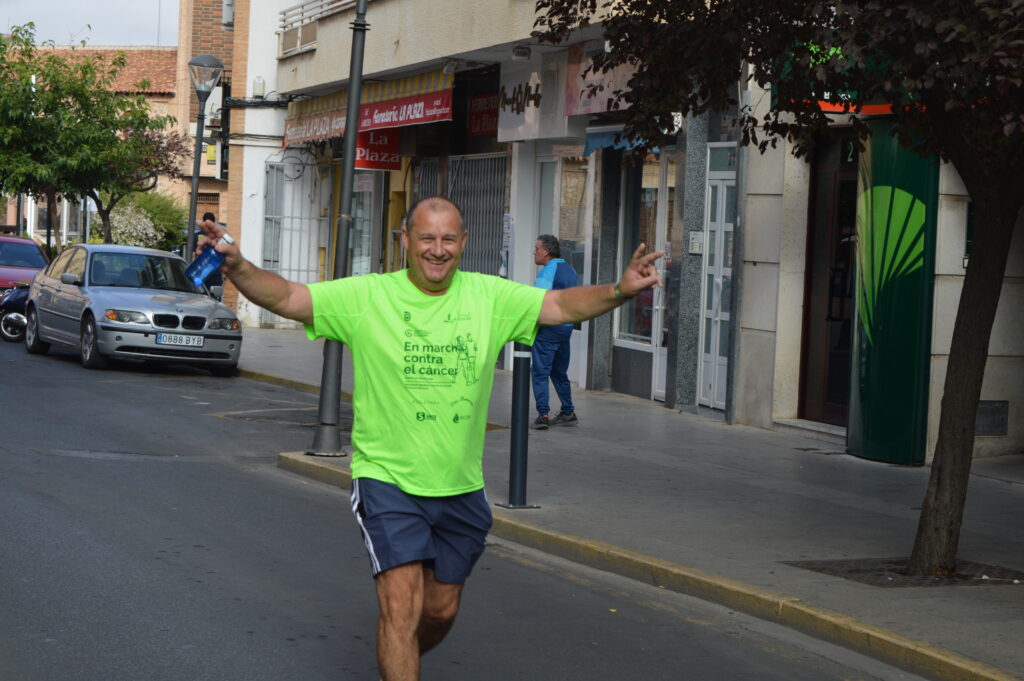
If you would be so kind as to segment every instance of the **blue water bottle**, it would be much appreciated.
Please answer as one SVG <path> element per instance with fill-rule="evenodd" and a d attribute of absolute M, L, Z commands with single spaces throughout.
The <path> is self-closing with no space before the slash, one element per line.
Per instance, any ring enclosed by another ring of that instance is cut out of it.
<path fill-rule="evenodd" d="M 224 259 L 224 255 L 216 251 L 213 244 L 208 244 L 200 254 L 190 263 L 185 272 L 186 276 L 198 287 L 203 285 L 208 276 L 223 264 Z M 230 235 L 225 232 L 221 237 L 226 243 L 232 244 L 235 242 Z"/>

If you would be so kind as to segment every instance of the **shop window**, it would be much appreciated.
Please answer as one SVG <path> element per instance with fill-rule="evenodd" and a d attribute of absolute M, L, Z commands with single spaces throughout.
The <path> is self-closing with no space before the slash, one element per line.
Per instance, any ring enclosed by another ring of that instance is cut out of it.
<path fill-rule="evenodd" d="M 558 226 L 558 236 L 560 244 L 561 256 L 574 268 L 581 278 L 584 272 L 585 258 L 585 233 L 586 193 L 588 174 L 588 160 L 584 157 L 569 157 L 562 160 Z"/>
<path fill-rule="evenodd" d="M 621 232 L 619 272 L 623 272 L 630 262 L 632 254 L 640 243 L 645 243 L 650 247 L 656 247 L 659 187 L 662 175 L 662 165 L 657 157 L 649 154 L 641 166 L 629 166 L 625 171 L 623 210 L 623 219 Z M 654 290 L 646 290 L 619 308 L 618 323 L 618 339 L 651 344 L 654 319 Z"/>

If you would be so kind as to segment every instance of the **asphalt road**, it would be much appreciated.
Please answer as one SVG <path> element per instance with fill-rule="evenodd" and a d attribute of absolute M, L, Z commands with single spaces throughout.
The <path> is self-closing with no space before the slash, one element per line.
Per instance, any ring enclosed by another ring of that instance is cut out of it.
<path fill-rule="evenodd" d="M 303 681 L 376 678 L 373 638 L 377 611 L 366 557 L 343 492 L 276 469 L 275 454 L 308 446 L 316 416 L 316 396 L 244 379 L 218 379 L 198 370 L 122 365 L 101 373 L 80 368 L 75 355 L 58 351 L 44 357 L 28 356 L 21 346 L 0 343 L 0 614 L 0 678 L 4 681 Z M 916 679 L 869 659 L 722 608 L 567 563 L 511 544 L 492 543 L 467 587 L 463 610 L 448 640 L 424 659 L 423 678 L 441 680 L 788 680 Z"/>

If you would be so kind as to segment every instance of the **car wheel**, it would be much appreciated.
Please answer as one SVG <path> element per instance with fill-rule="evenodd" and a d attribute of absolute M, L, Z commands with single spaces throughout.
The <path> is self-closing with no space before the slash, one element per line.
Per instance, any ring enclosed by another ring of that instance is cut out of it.
<path fill-rule="evenodd" d="M 214 376 L 228 378 L 233 377 L 237 375 L 237 365 L 228 365 L 226 366 L 214 366 L 210 367 L 211 374 Z"/>
<path fill-rule="evenodd" d="M 50 344 L 41 340 L 39 336 L 39 327 L 37 314 L 35 308 L 30 308 L 26 315 L 27 323 L 25 331 L 25 346 L 27 351 L 32 354 L 44 354 L 48 352 Z"/>
<path fill-rule="evenodd" d="M 107 358 L 100 354 L 98 347 L 96 325 L 94 319 L 90 316 L 83 320 L 80 337 L 80 356 L 82 366 L 91 369 L 101 369 L 107 366 Z"/>
<path fill-rule="evenodd" d="M 3 312 L 0 318 L 0 335 L 5 341 L 16 343 L 20 342 L 24 339 L 25 329 L 13 323 L 10 317 L 11 312 Z"/>

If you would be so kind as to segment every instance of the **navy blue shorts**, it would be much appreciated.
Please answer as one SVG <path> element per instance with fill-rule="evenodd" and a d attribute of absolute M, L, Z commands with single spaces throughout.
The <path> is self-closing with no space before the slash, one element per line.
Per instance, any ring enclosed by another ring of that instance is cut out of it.
<path fill-rule="evenodd" d="M 353 479 L 351 496 L 352 510 L 359 525 L 368 551 L 374 576 L 388 569 L 419 560 L 432 569 L 438 581 L 453 584 L 464 584 L 484 549 L 486 536 L 492 524 L 492 515 L 484 490 L 446 497 L 426 497 L 407 494 L 396 485 L 368 478 Z"/>

